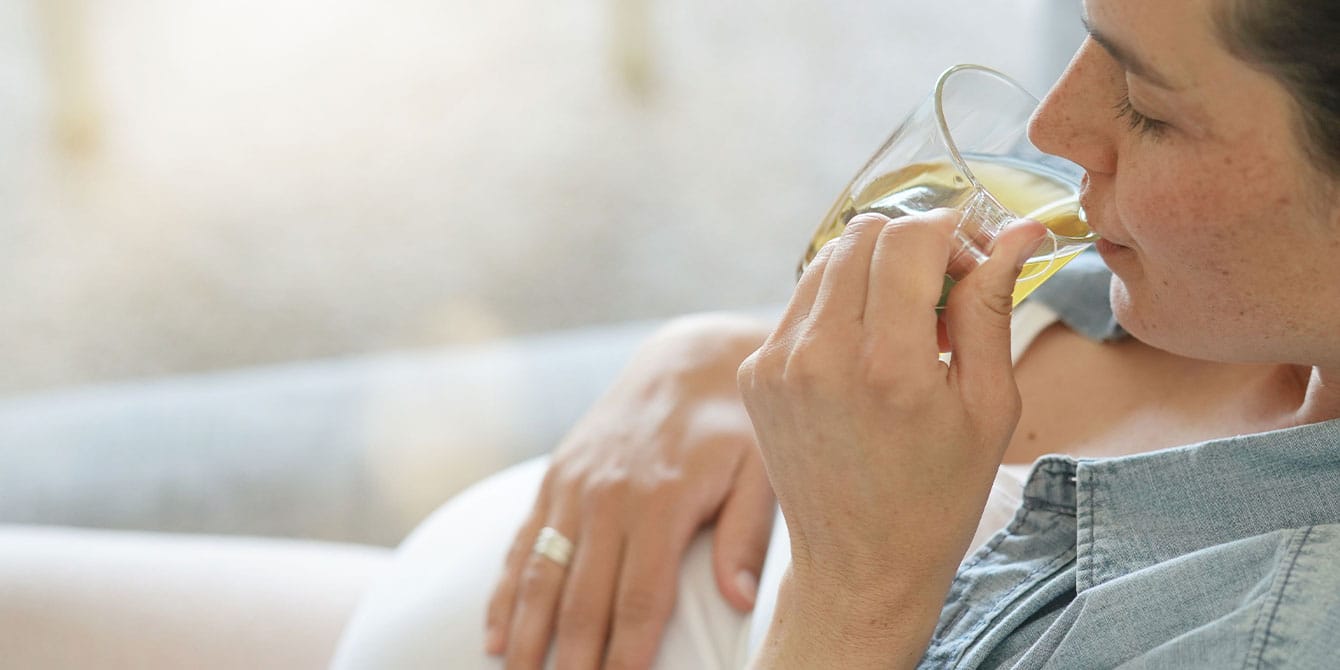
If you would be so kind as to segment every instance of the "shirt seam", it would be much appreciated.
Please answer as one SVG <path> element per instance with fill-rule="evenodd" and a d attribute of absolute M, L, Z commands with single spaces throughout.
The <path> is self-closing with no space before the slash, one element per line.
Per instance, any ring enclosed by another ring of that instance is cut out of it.
<path fill-rule="evenodd" d="M 1044 573 L 1055 573 L 1058 568 L 1074 560 L 1072 548 L 1050 558 L 1045 565 L 1039 566 L 1017 581 L 1005 593 L 994 599 L 991 609 L 981 613 L 978 622 L 952 638 L 946 636 L 974 609 L 971 605 L 959 607 L 943 625 L 937 627 L 932 639 L 932 647 L 956 640 L 968 639 L 953 654 L 955 663 L 961 660 L 973 643 L 977 641 L 988 624 L 1013 601 L 1022 588 L 1035 585 L 1037 576 Z M 1025 506 L 1022 514 L 1018 514 L 1015 519 L 974 554 L 973 558 L 960 567 L 961 576 L 990 556 L 1004 539 L 1011 535 L 1017 536 L 1017 530 L 1023 525 L 1028 516 L 1041 510 Z M 973 584 L 956 579 L 950 593 L 951 599 L 957 600 L 963 597 L 965 588 L 970 588 Z M 1037 531 L 1036 535 L 1045 535 L 1063 523 L 1065 519 L 1053 517 L 1050 522 Z"/>
<path fill-rule="evenodd" d="M 1279 585 L 1271 589 L 1270 598 L 1273 602 L 1263 606 L 1255 626 L 1260 631 L 1254 635 L 1243 665 L 1243 669 L 1263 667 L 1265 649 L 1269 641 L 1274 623 L 1299 558 L 1315 527 L 1311 525 L 1295 535 L 1295 539 L 1291 542 L 1290 557 L 1288 565 L 1279 579 Z M 1266 620 L 1262 626 L 1262 614 Z M 1265 614 L 1268 606 L 1269 614 Z"/>
<path fill-rule="evenodd" d="M 1035 570 L 1022 580 L 1017 583 L 1001 598 L 997 600 L 991 610 L 983 614 L 979 623 L 964 634 L 971 638 L 957 650 L 954 660 L 955 664 L 961 662 L 973 648 L 981 642 L 982 638 L 991 631 L 991 626 L 999 622 L 1000 616 L 1011 607 L 1017 606 L 1021 592 L 1039 587 L 1043 581 L 1036 578 L 1044 573 L 1050 577 L 1062 570 L 1074 560 L 1073 551 L 1068 550 L 1051 559 L 1046 565 Z"/>
<path fill-rule="evenodd" d="M 1094 575 L 1097 558 L 1094 554 L 1096 550 L 1095 539 L 1097 521 L 1096 512 L 1098 505 L 1096 488 L 1093 484 L 1090 472 L 1087 468 L 1083 473 L 1084 480 L 1083 485 L 1088 497 L 1086 507 L 1088 522 L 1085 532 L 1086 536 L 1085 540 L 1087 559 L 1084 566 L 1084 577 L 1082 589 L 1086 590 L 1095 586 L 1095 579 Z M 1078 504 L 1081 483 L 1077 481 L 1076 499 Z M 1079 547 L 1077 546 L 1076 551 L 1078 568 Z M 1077 581 L 1077 593 L 1081 588 L 1081 583 Z"/>
<path fill-rule="evenodd" d="M 1074 506 L 1063 504 L 1053 503 L 1040 498 L 1030 498 L 1025 499 L 1023 506 L 1034 511 L 1042 511 L 1062 515 L 1073 518 L 1077 516 Z"/>
<path fill-rule="evenodd" d="M 990 609 L 981 613 L 976 623 L 966 630 L 950 638 L 937 635 L 932 641 L 932 647 L 941 647 L 934 655 L 942 658 L 952 654 L 951 667 L 960 662 L 1005 609 L 1015 604 L 1019 593 L 1025 589 L 1037 586 L 1039 582 L 1036 578 L 1043 574 L 1054 574 L 1073 560 L 1072 552 L 1066 551 L 1051 558 L 1046 564 L 1035 569 L 1026 576 L 1015 582 L 1006 592 L 995 599 Z M 947 623 L 945 629 L 946 633 L 959 623 L 973 608 L 968 607 L 957 613 L 952 621 Z"/>

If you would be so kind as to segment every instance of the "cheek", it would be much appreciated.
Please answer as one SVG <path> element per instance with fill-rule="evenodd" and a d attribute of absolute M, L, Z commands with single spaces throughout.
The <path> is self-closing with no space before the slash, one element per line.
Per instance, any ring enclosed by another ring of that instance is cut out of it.
<path fill-rule="evenodd" d="M 1140 250 L 1142 258 L 1158 262 L 1146 264 L 1146 271 L 1174 271 L 1186 263 L 1205 256 L 1207 239 L 1216 233 L 1204 223 L 1215 218 L 1218 183 L 1207 175 L 1202 166 L 1193 163 L 1180 156 L 1150 157 L 1138 164 L 1133 161 L 1118 172 L 1116 195 L 1120 216 L 1133 244 Z M 1181 262 L 1170 263 L 1174 258 Z"/>
<path fill-rule="evenodd" d="M 1257 332 L 1288 321 L 1281 312 L 1305 277 L 1294 276 L 1304 270 L 1294 260 L 1300 246 L 1316 246 L 1294 219 L 1302 215 L 1301 194 L 1296 185 L 1279 176 L 1292 174 L 1288 165 L 1263 153 L 1216 153 L 1147 149 L 1118 173 L 1116 199 L 1121 220 L 1138 252 L 1138 269 L 1121 276 L 1114 297 L 1119 317 L 1137 336 L 1188 356 L 1201 353 L 1207 337 L 1232 337 L 1232 333 Z"/>
<path fill-rule="evenodd" d="M 1251 281 L 1263 263 L 1282 263 L 1285 258 L 1273 258 L 1282 252 L 1281 227 L 1274 222 L 1292 206 L 1288 189 L 1276 182 L 1273 160 L 1246 160 L 1239 154 L 1171 149 L 1146 149 L 1141 168 L 1119 172 L 1117 195 L 1122 218 L 1142 256 L 1154 262 L 1147 269 L 1155 275 L 1189 274 L 1200 282 Z"/>

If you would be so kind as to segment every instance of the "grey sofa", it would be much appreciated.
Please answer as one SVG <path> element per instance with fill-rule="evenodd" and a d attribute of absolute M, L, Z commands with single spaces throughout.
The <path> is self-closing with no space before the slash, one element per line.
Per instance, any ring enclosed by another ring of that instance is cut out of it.
<path fill-rule="evenodd" d="M 0 400 L 0 523 L 31 523 L 106 528 L 276 536 L 393 545 L 438 504 L 477 479 L 508 465 L 548 451 L 610 381 L 655 323 L 637 322 L 517 338 L 486 345 L 349 358 L 85 388 Z"/>

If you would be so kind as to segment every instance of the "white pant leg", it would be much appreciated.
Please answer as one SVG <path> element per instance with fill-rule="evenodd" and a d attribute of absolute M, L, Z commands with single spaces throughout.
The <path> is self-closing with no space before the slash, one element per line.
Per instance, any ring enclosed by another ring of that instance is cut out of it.
<path fill-rule="evenodd" d="M 484 654 L 484 621 L 488 599 L 499 575 L 510 542 L 532 505 L 549 460 L 540 457 L 504 471 L 471 488 L 436 511 L 398 549 L 393 564 L 363 600 L 343 635 L 333 666 L 341 669 L 458 668 L 464 670 L 502 667 L 499 660 Z M 710 530 L 700 531 L 689 547 L 681 572 L 677 602 L 654 665 L 660 669 L 708 670 L 742 668 L 765 635 L 775 607 L 778 588 L 789 562 L 790 546 L 785 524 L 778 512 L 760 583 L 755 610 L 749 616 L 735 612 L 719 594 L 712 571 Z M 994 484 L 969 554 L 1011 519 L 1018 505 L 1028 466 L 1002 466 Z"/>
<path fill-rule="evenodd" d="M 489 668 L 501 665 L 482 651 L 485 610 L 512 538 L 532 505 L 548 461 L 542 458 L 524 463 L 480 483 L 437 510 L 403 544 L 387 577 L 366 596 L 343 635 L 335 666 L 341 668 L 415 668 L 424 667 Z M 780 582 L 789 562 L 789 538 L 779 512 L 761 579 L 755 610 L 750 616 L 737 614 L 718 594 L 711 568 L 711 535 L 704 530 L 692 542 L 682 569 L 677 605 L 661 646 L 657 664 L 658 668 L 743 668 L 750 652 L 758 647 L 770 623 Z M 1008 466 L 999 471 L 969 554 L 1012 518 L 1017 507 L 1028 467 Z M 1017 361 L 1035 337 L 1059 317 L 1040 303 L 1025 301 L 1012 316 L 1012 358 Z"/>
<path fill-rule="evenodd" d="M 394 564 L 363 600 L 342 636 L 333 667 L 343 669 L 451 668 L 464 670 L 502 667 L 501 661 L 484 653 L 484 626 L 487 604 L 513 537 L 531 508 L 549 460 L 538 457 L 484 480 L 444 505 L 416 529 L 395 554 Z M 705 670 L 741 667 L 745 661 L 751 616 L 738 613 L 720 596 L 712 571 L 710 531 L 703 530 L 692 542 L 682 567 L 677 602 L 660 647 L 655 668 Z"/>
<path fill-rule="evenodd" d="M 790 563 L 790 550 L 789 533 L 784 519 L 779 508 L 775 514 L 773 529 L 760 580 L 746 645 L 747 653 L 742 657 L 736 667 L 743 668 L 751 654 L 759 648 L 767 632 L 776 604 L 780 583 Z"/>
<path fill-rule="evenodd" d="M 230 670 L 235 668 L 296 670 L 326 668 L 345 622 L 378 571 L 391 564 L 392 552 L 384 548 L 278 539 L 165 534 L 52 527 L 0 525 L 0 668 L 34 670 L 53 668 Z"/>

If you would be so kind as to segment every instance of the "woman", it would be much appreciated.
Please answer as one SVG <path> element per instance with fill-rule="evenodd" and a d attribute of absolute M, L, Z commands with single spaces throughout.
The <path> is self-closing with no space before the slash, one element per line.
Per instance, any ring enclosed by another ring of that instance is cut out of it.
<path fill-rule="evenodd" d="M 1021 222 L 1000 238 L 990 259 L 954 289 L 944 322 L 954 362 L 939 363 L 935 305 L 948 252 L 951 217 L 943 213 L 894 221 L 863 216 L 811 264 L 774 331 L 729 318 L 683 323 L 655 340 L 553 456 L 531 509 L 512 513 L 520 527 L 491 593 L 470 561 L 504 552 L 463 547 L 465 516 L 484 514 L 508 486 L 536 486 L 540 464 L 512 473 L 448 506 L 402 549 L 400 574 L 369 599 L 346 633 L 337 663 L 351 667 L 482 656 L 482 646 L 514 668 L 540 667 L 548 653 L 558 667 L 726 666 L 750 657 L 759 667 L 1251 667 L 1279 663 L 1318 668 L 1334 658 L 1332 635 L 1340 625 L 1340 405 L 1340 63 L 1333 46 L 1340 10 L 1327 0 L 1085 0 L 1090 37 L 1039 109 L 1029 130 L 1036 145 L 1085 167 L 1084 203 L 1111 276 L 1110 311 L 1133 338 L 1101 344 L 1060 323 L 1043 330 L 1011 368 L 1009 294 L 1021 259 L 1039 239 L 1039 224 Z M 1034 462 L 1013 519 L 966 559 L 1000 464 Z M 464 636 L 471 616 L 487 620 L 486 636 L 469 649 L 450 647 Z M 784 517 L 766 567 L 774 494 Z M 722 604 L 768 629 L 756 651 L 749 651 L 749 619 Z"/>

